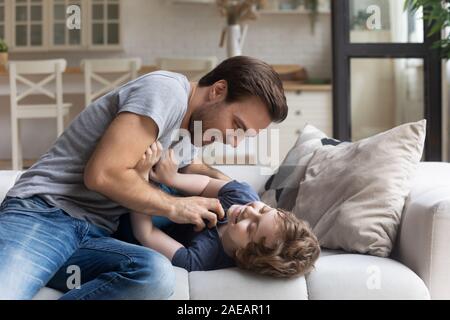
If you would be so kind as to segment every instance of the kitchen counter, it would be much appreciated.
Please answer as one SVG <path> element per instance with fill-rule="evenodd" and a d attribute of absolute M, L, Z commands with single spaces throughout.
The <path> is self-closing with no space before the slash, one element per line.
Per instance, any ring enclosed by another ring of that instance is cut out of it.
<path fill-rule="evenodd" d="M 316 92 L 331 91 L 332 89 L 332 84 L 309 84 L 299 81 L 290 80 L 292 81 L 283 81 L 283 85 L 285 90 L 290 92 L 305 91 Z M 66 75 L 81 75 L 83 70 L 79 67 L 67 67 L 64 73 Z M 138 71 L 141 75 L 152 72 L 158 70 L 155 65 L 145 65 Z M 0 66 L 0 77 L 9 75 L 7 71 L 4 66 Z M 277 65 L 275 68 L 276 70 L 280 70 L 281 66 Z M 286 65 L 283 69 L 287 69 L 290 65 Z"/>
<path fill-rule="evenodd" d="M 304 83 L 297 81 L 283 81 L 283 84 L 285 91 L 305 91 L 318 92 L 331 91 L 332 89 L 332 85 L 330 84 L 310 84 Z"/>

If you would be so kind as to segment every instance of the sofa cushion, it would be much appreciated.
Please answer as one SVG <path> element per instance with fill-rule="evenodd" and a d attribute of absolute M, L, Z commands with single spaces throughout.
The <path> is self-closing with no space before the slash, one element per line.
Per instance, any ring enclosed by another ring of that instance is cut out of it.
<path fill-rule="evenodd" d="M 398 262 L 390 259 L 346 253 L 338 250 L 323 250 L 313 272 L 307 276 L 292 280 L 286 280 L 274 279 L 253 274 L 235 268 L 203 272 L 193 272 L 189 274 L 184 269 L 176 268 L 176 288 L 171 300 L 199 299 L 236 300 L 247 299 L 252 300 L 297 299 L 302 300 L 309 299 L 314 300 L 323 299 L 327 300 L 344 299 L 429 299 L 429 293 L 423 281 L 411 270 Z M 43 288 L 34 299 L 39 300 L 53 300 L 61 297 L 62 293 L 49 288 Z"/>
<path fill-rule="evenodd" d="M 348 300 L 375 300 L 384 299 L 386 300 L 397 299 L 407 300 L 412 299 L 431 299 L 428 290 L 424 282 L 412 271 L 401 263 L 390 259 L 358 254 L 339 254 L 331 255 L 321 256 L 315 264 L 315 270 L 310 273 L 306 278 L 310 300 L 335 300 L 339 299 Z"/>
<path fill-rule="evenodd" d="M 294 279 L 277 279 L 259 275 L 235 268 L 201 272 L 192 272 L 189 274 L 190 290 L 190 297 L 194 300 L 308 300 L 305 278 L 301 277 Z"/>
<path fill-rule="evenodd" d="M 32 299 L 35 300 L 56 300 L 60 298 L 60 297 L 64 294 L 56 290 L 46 287 L 42 289 L 41 289 L 37 295 Z"/>
<path fill-rule="evenodd" d="M 331 147 L 324 146 L 316 150 L 307 165 L 305 175 L 299 182 L 299 191 L 293 211 L 300 218 L 309 222 L 313 230 L 323 247 L 386 257 L 390 255 L 397 233 L 405 201 L 411 189 L 412 182 L 422 155 L 426 129 L 426 120 L 405 124 L 363 140 Z"/>

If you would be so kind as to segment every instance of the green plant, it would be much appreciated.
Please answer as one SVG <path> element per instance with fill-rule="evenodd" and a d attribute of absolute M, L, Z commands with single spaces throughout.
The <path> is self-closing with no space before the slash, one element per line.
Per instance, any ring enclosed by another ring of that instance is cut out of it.
<path fill-rule="evenodd" d="M 319 0 L 300 0 L 300 2 L 304 5 L 305 9 L 309 11 L 310 15 L 310 18 L 311 30 L 314 34 L 315 30 L 315 26 L 318 18 L 318 14 Z"/>
<path fill-rule="evenodd" d="M 316 21 L 317 23 L 318 14 L 319 0 L 291 0 L 292 5 L 297 8 L 301 6 L 302 6 L 309 12 L 310 18 L 311 30 L 314 34 L 315 29 Z"/>
<path fill-rule="evenodd" d="M 439 34 L 446 28 L 450 26 L 450 0 L 438 1 L 440 0 L 405 0 L 405 9 L 415 14 L 419 9 L 423 8 L 423 19 L 429 28 L 428 36 Z M 433 46 L 435 48 L 440 48 L 443 58 L 448 59 L 450 58 L 450 33 L 442 39 L 436 42 Z"/>
<path fill-rule="evenodd" d="M 0 52 L 8 52 L 8 47 L 6 43 L 3 39 L 0 38 Z"/>

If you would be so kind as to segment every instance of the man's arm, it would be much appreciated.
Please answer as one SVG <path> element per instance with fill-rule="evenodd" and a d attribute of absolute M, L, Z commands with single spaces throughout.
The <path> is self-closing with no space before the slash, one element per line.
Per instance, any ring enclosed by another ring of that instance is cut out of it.
<path fill-rule="evenodd" d="M 134 211 L 165 216 L 176 223 L 193 224 L 199 229 L 203 229 L 205 225 L 203 219 L 210 221 L 216 221 L 216 212 L 220 219 L 224 216 L 223 210 L 218 200 L 197 197 L 179 198 L 173 197 L 150 185 L 140 177 L 135 168 L 145 151 L 158 138 L 158 128 L 155 122 L 150 118 L 131 113 L 125 112 L 118 115 L 102 137 L 86 166 L 84 174 L 84 181 L 87 188 L 102 194 L 123 206 Z"/>
<path fill-rule="evenodd" d="M 181 173 L 192 174 L 196 174 L 203 175 L 207 176 L 211 178 L 227 181 L 231 181 L 232 179 L 224 174 L 218 170 L 200 161 L 196 160 L 196 161 L 181 169 L 180 170 Z"/>

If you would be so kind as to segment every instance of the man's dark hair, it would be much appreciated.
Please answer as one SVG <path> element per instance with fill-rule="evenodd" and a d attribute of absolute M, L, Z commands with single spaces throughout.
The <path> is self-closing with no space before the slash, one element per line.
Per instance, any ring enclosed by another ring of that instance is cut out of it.
<path fill-rule="evenodd" d="M 226 80 L 228 87 L 228 93 L 226 99 L 227 103 L 237 102 L 254 96 L 260 98 L 269 110 L 273 122 L 280 123 L 287 117 L 288 112 L 288 108 L 281 79 L 276 71 L 268 64 L 258 59 L 246 56 L 236 56 L 223 61 L 213 70 L 200 79 L 199 84 L 200 87 L 210 86 L 221 80 Z"/>

